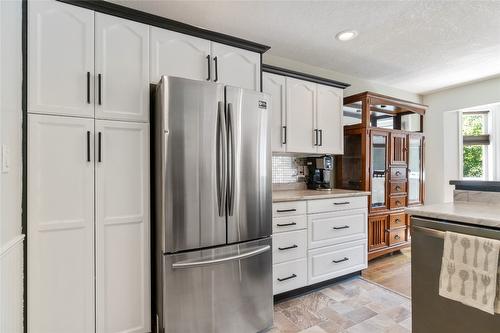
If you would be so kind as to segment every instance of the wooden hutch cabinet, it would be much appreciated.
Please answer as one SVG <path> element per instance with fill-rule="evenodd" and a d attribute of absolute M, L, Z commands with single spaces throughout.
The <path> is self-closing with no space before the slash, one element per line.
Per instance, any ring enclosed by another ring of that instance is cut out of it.
<path fill-rule="evenodd" d="M 368 243 L 369 259 L 407 247 L 410 243 L 409 220 L 404 211 L 404 207 L 424 204 L 424 152 L 423 117 L 428 106 L 369 92 L 365 92 L 344 98 L 344 155 L 336 155 L 336 188 L 342 188 L 369 191 Z"/>

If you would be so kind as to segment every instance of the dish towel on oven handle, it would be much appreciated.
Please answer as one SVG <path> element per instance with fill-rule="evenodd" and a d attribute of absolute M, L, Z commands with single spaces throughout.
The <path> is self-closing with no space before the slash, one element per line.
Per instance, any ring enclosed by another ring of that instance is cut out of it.
<path fill-rule="evenodd" d="M 445 233 L 443 254 L 441 267 L 439 287 L 439 295 L 446 298 L 451 299 L 492 314 L 500 313 L 500 292 L 499 263 L 500 241 L 497 240 L 450 232 Z"/>

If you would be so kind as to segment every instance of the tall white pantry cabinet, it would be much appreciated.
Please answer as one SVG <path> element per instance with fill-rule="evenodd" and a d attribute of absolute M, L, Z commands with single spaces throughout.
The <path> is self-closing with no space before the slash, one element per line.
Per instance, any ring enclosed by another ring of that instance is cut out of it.
<path fill-rule="evenodd" d="M 28 252 L 27 325 L 29 333 L 151 332 L 150 294 L 149 119 L 149 26 L 66 4 L 52 1 L 30 1 L 28 5 Z"/>

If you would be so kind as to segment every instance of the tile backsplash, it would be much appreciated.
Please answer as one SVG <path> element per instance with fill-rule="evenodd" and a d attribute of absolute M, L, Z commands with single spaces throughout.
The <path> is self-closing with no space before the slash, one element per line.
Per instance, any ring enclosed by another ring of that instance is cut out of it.
<path fill-rule="evenodd" d="M 291 156 L 282 156 L 272 155 L 272 182 L 276 184 L 277 183 L 293 183 L 300 182 L 304 180 L 304 167 L 300 165 L 299 161 L 295 157 Z"/>

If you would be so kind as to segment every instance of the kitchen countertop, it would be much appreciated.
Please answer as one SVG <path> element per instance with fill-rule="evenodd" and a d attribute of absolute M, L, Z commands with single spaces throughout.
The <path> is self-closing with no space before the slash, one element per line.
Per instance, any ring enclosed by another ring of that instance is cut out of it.
<path fill-rule="evenodd" d="M 433 204 L 414 207 L 406 208 L 406 212 L 411 215 L 460 222 L 474 225 L 483 226 L 500 229 L 500 204 L 489 204 L 474 202 L 453 202 L 451 203 Z"/>
<path fill-rule="evenodd" d="M 370 192 L 351 190 L 337 189 L 333 189 L 328 191 L 318 190 L 310 190 L 303 189 L 299 190 L 277 190 L 272 192 L 272 202 L 285 202 L 289 201 L 310 200 L 320 199 L 337 198 L 345 197 L 366 196 L 370 194 Z"/>

